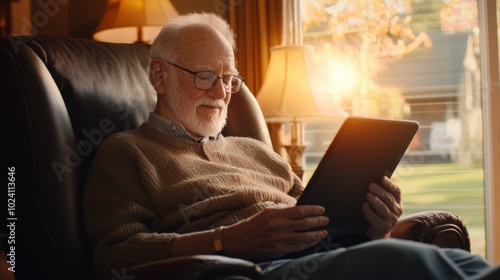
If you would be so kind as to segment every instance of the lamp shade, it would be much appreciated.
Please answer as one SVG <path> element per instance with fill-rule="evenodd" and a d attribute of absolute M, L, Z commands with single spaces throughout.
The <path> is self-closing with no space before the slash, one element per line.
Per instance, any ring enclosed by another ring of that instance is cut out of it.
<path fill-rule="evenodd" d="M 169 0 L 108 0 L 107 8 L 93 36 L 94 40 L 121 43 L 132 43 L 137 42 L 150 43 L 156 36 L 159 32 L 162 26 L 171 18 L 178 16 L 178 12 Z"/>
<path fill-rule="evenodd" d="M 264 116 L 268 122 L 285 122 L 297 120 L 344 119 L 348 114 L 338 106 L 332 96 L 327 92 L 326 85 L 316 72 L 313 59 L 313 47 L 308 45 L 301 45 L 299 46 L 276 46 L 271 48 L 270 61 L 263 84 L 257 95 L 257 100 L 262 109 Z"/>

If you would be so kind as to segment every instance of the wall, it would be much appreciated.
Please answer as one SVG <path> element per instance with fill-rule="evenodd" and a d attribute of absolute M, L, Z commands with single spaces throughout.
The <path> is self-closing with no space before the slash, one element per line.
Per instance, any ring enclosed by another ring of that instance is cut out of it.
<path fill-rule="evenodd" d="M 31 17 L 30 13 L 31 9 L 31 0 L 21 0 L 15 1 L 10 3 L 12 22 L 12 30 L 14 35 L 27 35 L 31 33 L 30 21 Z"/>
<path fill-rule="evenodd" d="M 13 35 L 40 35 L 63 36 L 85 38 L 91 38 L 93 33 L 99 22 L 106 8 L 107 0 L 19 0 L 12 5 L 13 20 Z M 227 6 L 225 3 L 229 0 L 198 0 L 194 1 L 178 0 L 170 0 L 180 14 L 204 11 L 217 13 L 223 16 L 227 11 Z M 30 29 L 29 21 L 32 24 Z"/>

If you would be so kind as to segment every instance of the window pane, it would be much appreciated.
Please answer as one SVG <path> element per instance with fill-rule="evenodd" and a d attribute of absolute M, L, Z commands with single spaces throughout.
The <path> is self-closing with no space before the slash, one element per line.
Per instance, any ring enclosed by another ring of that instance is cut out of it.
<path fill-rule="evenodd" d="M 462 216 L 468 228 L 474 253 L 485 254 L 485 240 L 482 119 L 477 4 L 475 0 L 421 0 L 407 1 L 393 0 L 377 1 L 355 0 L 301 0 L 301 20 L 304 44 L 314 45 L 316 65 L 319 73 L 328 84 L 331 94 L 349 115 L 411 119 L 420 122 L 420 129 L 393 177 L 403 191 L 405 215 L 428 210 L 446 210 Z M 327 123 L 306 124 L 306 179 L 312 173 L 335 133 L 337 126 Z"/>

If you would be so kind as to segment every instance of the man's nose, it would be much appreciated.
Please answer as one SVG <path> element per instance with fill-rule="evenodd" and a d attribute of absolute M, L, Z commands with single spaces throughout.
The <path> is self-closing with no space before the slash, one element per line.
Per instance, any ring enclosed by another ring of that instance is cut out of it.
<path fill-rule="evenodd" d="M 222 78 L 218 78 L 215 83 L 215 85 L 211 88 L 207 94 L 212 97 L 218 99 L 224 99 L 228 93 L 226 91 L 223 84 Z"/>

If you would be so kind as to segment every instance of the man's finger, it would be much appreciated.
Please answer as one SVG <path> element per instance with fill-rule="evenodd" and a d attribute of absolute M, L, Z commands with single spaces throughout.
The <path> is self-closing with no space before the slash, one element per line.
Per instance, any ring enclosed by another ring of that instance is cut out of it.
<path fill-rule="evenodd" d="M 300 205 L 298 206 L 290 207 L 282 209 L 284 217 L 291 219 L 301 219 L 305 217 L 316 216 L 322 215 L 325 211 L 325 208 L 321 206 L 315 205 Z"/>
<path fill-rule="evenodd" d="M 382 180 L 383 186 L 383 187 L 393 195 L 397 202 L 401 202 L 401 191 L 398 185 L 397 185 L 393 182 L 387 176 L 383 176 Z"/>

